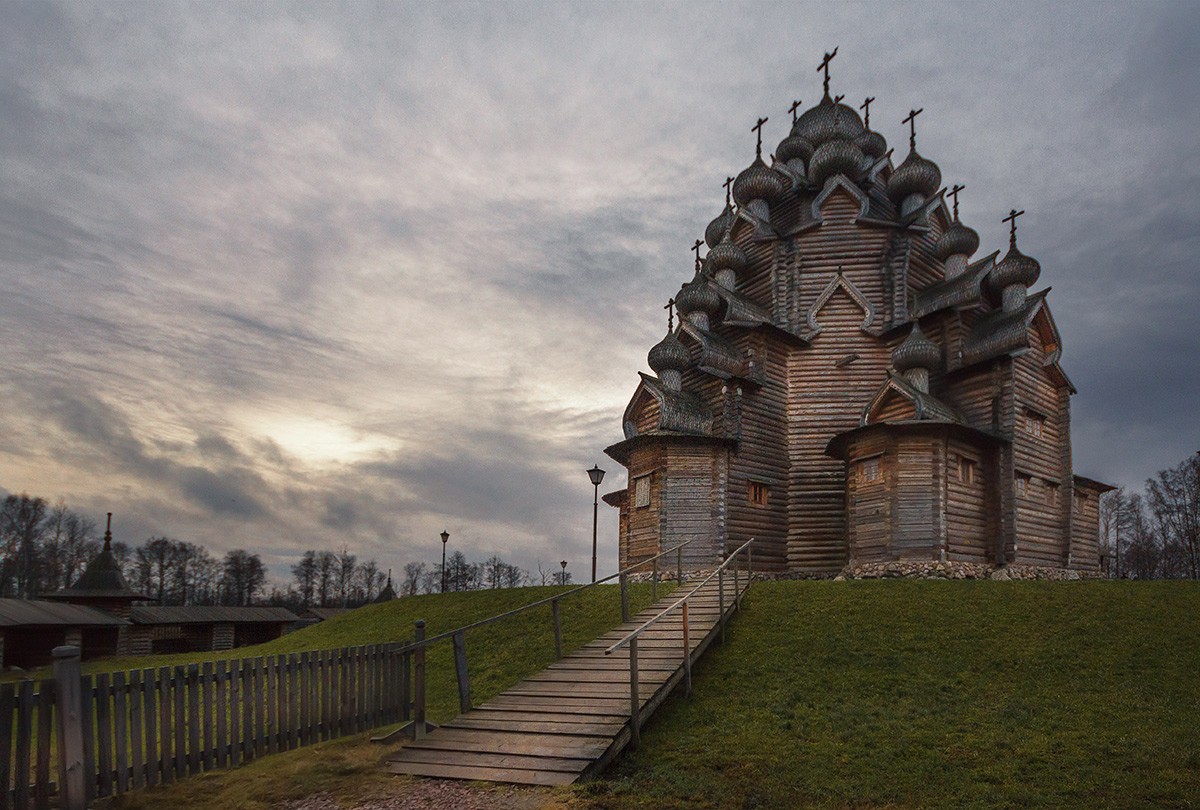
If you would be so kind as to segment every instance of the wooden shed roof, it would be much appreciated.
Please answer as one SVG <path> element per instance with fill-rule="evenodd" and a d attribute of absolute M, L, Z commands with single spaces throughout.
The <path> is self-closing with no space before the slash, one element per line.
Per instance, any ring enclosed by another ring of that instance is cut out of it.
<path fill-rule="evenodd" d="M 46 601 L 3 598 L 0 602 L 0 627 L 37 626 L 118 626 L 128 624 L 125 620 L 94 608 Z"/>
<path fill-rule="evenodd" d="M 298 617 L 289 610 L 281 607 L 183 606 L 134 606 L 131 610 L 131 619 L 134 624 L 142 625 L 163 624 L 234 623 L 288 623 L 297 621 Z"/>

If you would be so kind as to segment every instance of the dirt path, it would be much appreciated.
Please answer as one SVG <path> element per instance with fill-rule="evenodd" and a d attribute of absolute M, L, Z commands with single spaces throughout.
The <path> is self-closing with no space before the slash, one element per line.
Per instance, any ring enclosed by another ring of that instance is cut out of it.
<path fill-rule="evenodd" d="M 481 785 L 453 780 L 421 779 L 410 780 L 404 779 L 396 782 L 394 791 L 390 789 L 378 796 L 348 805 L 340 805 L 331 794 L 321 793 L 281 805 L 281 810 L 427 810 L 432 807 L 441 810 L 551 810 L 568 807 L 567 803 L 547 789 L 509 786 Z"/>

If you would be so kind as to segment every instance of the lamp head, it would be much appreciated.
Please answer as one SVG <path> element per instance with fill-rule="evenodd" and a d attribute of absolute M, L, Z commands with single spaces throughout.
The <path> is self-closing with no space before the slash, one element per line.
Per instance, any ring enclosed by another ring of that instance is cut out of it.
<path fill-rule="evenodd" d="M 564 572 L 567 565 L 568 564 L 566 560 L 564 560 L 560 562 L 560 564 L 564 570 Z"/>
<path fill-rule="evenodd" d="M 440 537 L 444 545 L 447 543 L 450 535 L 449 535 L 448 531 L 444 530 L 440 533 Z"/>
<path fill-rule="evenodd" d="M 595 486 L 599 486 L 603 479 L 606 471 L 598 467 L 598 465 L 594 465 L 592 469 L 587 470 L 587 472 L 591 481 Z"/>

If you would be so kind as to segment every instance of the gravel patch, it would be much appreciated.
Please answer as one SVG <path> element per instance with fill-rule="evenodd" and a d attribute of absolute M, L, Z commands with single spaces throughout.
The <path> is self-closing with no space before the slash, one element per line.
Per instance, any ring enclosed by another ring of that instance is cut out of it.
<path fill-rule="evenodd" d="M 373 797 L 352 805 L 341 805 L 328 793 L 315 794 L 304 799 L 280 805 L 281 810 L 427 810 L 432 807 L 441 810 L 539 810 L 563 805 L 541 789 L 510 786 L 480 786 L 461 781 L 422 778 L 409 781 L 399 781 L 383 795 Z"/>

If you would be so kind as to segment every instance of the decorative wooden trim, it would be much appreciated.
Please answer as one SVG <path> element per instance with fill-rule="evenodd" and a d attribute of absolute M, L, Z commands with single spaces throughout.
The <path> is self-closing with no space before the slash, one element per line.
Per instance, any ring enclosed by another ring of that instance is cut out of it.
<path fill-rule="evenodd" d="M 867 218 L 869 210 L 869 198 L 865 193 L 841 174 L 834 174 L 825 184 L 824 188 L 814 199 L 812 203 L 812 213 L 814 222 L 819 224 L 824 222 L 820 209 L 822 205 L 832 194 L 839 187 L 847 191 L 859 203 L 860 209 L 858 218 Z"/>
<path fill-rule="evenodd" d="M 811 306 L 807 314 L 807 321 L 809 332 L 805 339 L 810 339 L 820 332 L 822 328 L 817 319 L 817 314 L 831 298 L 838 288 L 844 289 L 850 297 L 864 312 L 864 319 L 860 327 L 864 331 L 869 331 L 876 318 L 876 311 L 864 294 L 840 271 L 830 281 Z"/>

